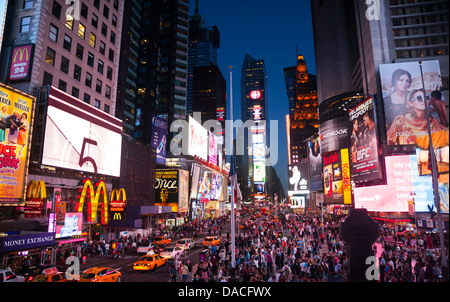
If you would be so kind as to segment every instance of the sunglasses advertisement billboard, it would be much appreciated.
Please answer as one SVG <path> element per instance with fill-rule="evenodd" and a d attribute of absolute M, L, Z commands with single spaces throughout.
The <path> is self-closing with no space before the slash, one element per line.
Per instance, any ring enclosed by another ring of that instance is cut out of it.
<path fill-rule="evenodd" d="M 24 189 L 27 171 L 27 156 L 28 152 L 32 121 L 33 105 L 35 101 L 34 97 L 24 94 L 19 91 L 4 85 L 0 85 L 0 202 L 23 202 Z"/>
<path fill-rule="evenodd" d="M 364 208 L 369 211 L 390 212 L 410 212 L 408 205 L 409 201 L 414 200 L 415 212 L 430 212 L 430 208 L 435 213 L 437 208 L 434 205 L 434 196 L 431 176 L 419 176 L 418 164 L 416 155 L 400 155 L 396 156 L 389 156 L 385 157 L 386 167 L 387 185 L 383 185 L 354 188 L 355 208 Z M 440 198 L 441 208 L 442 213 L 448 213 L 448 194 L 446 198 Z M 448 184 L 439 184 L 439 191 L 448 192 Z"/>
<path fill-rule="evenodd" d="M 369 97 L 361 103 L 349 110 L 350 126 L 350 147 L 351 175 L 356 184 L 375 180 L 379 180 L 383 179 L 381 157 L 382 157 L 381 150 L 378 138 L 377 127 L 374 113 L 375 109 L 374 107 L 375 103 L 373 97 Z"/>
<path fill-rule="evenodd" d="M 342 149 L 342 150 L 330 152 L 322 155 L 323 161 L 324 189 L 324 204 L 351 204 L 352 202 L 350 178 L 350 170 L 348 149 Z"/>
<path fill-rule="evenodd" d="M 419 62 L 414 62 L 387 64 L 380 64 L 380 78 L 382 89 L 386 132 L 388 149 L 387 150 L 389 154 L 407 153 L 415 153 L 415 138 L 427 135 L 427 121 L 425 105 L 425 100 L 428 100 L 430 115 L 429 120 L 432 133 L 436 132 L 448 127 L 448 118 L 441 92 L 443 86 L 439 62 L 436 60 L 422 61 L 423 83 Z"/>

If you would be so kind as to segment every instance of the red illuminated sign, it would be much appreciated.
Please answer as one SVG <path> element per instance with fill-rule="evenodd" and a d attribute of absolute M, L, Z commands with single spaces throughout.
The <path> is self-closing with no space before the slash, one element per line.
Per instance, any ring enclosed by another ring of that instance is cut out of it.
<path fill-rule="evenodd" d="M 30 67 L 32 52 L 33 44 L 27 45 L 14 47 L 11 60 L 11 64 L 9 78 L 10 81 L 17 80 L 22 80 L 27 78 Z"/>
<path fill-rule="evenodd" d="M 253 91 L 251 91 L 250 94 L 250 98 L 256 100 L 256 99 L 260 99 L 261 97 L 261 91 L 257 90 Z"/>

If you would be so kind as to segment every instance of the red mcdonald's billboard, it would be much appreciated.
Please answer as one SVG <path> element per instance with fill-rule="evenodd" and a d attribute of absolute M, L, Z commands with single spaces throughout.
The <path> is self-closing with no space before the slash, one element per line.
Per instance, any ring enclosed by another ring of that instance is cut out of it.
<path fill-rule="evenodd" d="M 33 48 L 33 44 L 27 44 L 29 45 L 18 46 L 14 47 L 12 54 L 11 61 L 9 76 L 9 81 L 22 80 L 26 79 L 28 75 L 31 65 Z"/>

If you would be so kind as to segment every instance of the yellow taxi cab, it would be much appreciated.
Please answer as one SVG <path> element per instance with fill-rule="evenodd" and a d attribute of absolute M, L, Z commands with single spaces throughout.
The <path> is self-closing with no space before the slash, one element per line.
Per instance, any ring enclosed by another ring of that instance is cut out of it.
<path fill-rule="evenodd" d="M 169 238 L 163 237 L 165 236 L 157 236 L 159 237 L 155 237 L 154 243 L 160 245 L 167 245 L 171 243 L 171 239 Z"/>
<path fill-rule="evenodd" d="M 68 282 L 67 277 L 66 279 L 66 274 L 62 272 L 57 272 L 55 273 L 38 275 L 33 278 L 32 282 Z"/>
<path fill-rule="evenodd" d="M 262 216 L 263 215 L 259 212 L 256 213 L 256 218 L 261 218 Z"/>
<path fill-rule="evenodd" d="M 138 261 L 133 264 L 133 269 L 136 270 L 145 271 L 152 270 L 163 265 L 167 262 L 167 259 L 159 255 L 153 254 L 154 255 L 149 255 L 141 257 Z"/>
<path fill-rule="evenodd" d="M 122 274 L 118 271 L 114 269 L 107 267 L 103 267 L 99 266 L 101 267 L 94 267 L 86 270 L 82 273 L 80 277 L 79 282 L 121 282 L 122 278 Z"/>
<path fill-rule="evenodd" d="M 220 238 L 217 236 L 206 236 L 203 242 L 203 246 L 216 246 L 220 244 Z"/>

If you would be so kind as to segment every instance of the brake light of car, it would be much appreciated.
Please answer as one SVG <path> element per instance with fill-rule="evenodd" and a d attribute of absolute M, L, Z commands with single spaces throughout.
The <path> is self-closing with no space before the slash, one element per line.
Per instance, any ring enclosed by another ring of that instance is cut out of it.
<path fill-rule="evenodd" d="M 34 277 L 33 276 L 29 276 L 28 279 L 28 281 L 32 281 Z"/>
<path fill-rule="evenodd" d="M 96 282 L 97 280 L 97 278 L 93 278 L 89 281 L 92 282 Z"/>

